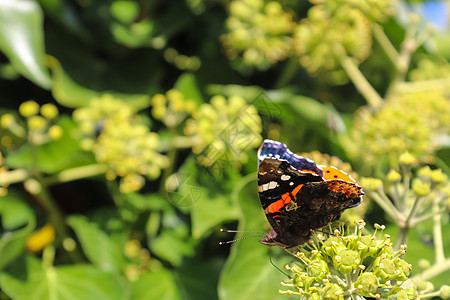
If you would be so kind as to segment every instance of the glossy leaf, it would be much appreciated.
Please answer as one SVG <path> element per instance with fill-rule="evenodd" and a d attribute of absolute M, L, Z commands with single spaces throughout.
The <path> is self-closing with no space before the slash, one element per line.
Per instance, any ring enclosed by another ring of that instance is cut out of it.
<path fill-rule="evenodd" d="M 0 214 L 3 230 L 1 233 L 2 237 L 0 240 L 0 270 L 1 270 L 15 259 L 22 254 L 25 249 L 27 237 L 34 229 L 36 225 L 35 215 L 33 215 L 31 210 L 20 196 L 12 191 L 10 191 L 6 196 L 0 197 Z"/>
<path fill-rule="evenodd" d="M 31 256 L 26 256 L 23 260 L 17 261 L 6 270 L 0 274 L 0 283 L 4 292 L 13 299 L 18 300 L 38 300 L 42 299 L 63 300 L 81 299 L 90 300 L 129 299 L 130 291 L 127 282 L 122 278 L 114 274 L 102 271 L 91 265 L 80 265 L 60 266 L 56 267 L 50 266 L 43 266 L 39 260 Z"/>
<path fill-rule="evenodd" d="M 182 299 L 177 287 L 174 277 L 170 271 L 165 269 L 161 269 L 156 271 L 152 271 L 140 277 L 133 285 L 133 294 L 132 299 L 135 300 L 159 299 L 164 300 L 173 300 Z"/>
<path fill-rule="evenodd" d="M 51 85 L 51 80 L 47 71 L 44 60 L 45 56 L 42 12 L 37 2 L 32 0 L 4 0 L 0 2 L 0 50 L 7 56 L 14 67 L 19 73 L 43 88 L 49 88 Z"/>
<path fill-rule="evenodd" d="M 86 217 L 80 216 L 70 216 L 67 221 L 68 225 L 72 227 L 81 244 L 84 253 L 93 264 L 101 270 L 118 273 L 125 267 L 126 261 L 124 256 L 122 247 L 114 242 L 107 234 L 106 232 L 102 231 L 96 223 L 90 222 Z"/>
<path fill-rule="evenodd" d="M 233 243 L 230 255 L 222 271 L 219 282 L 219 299 L 225 300 L 230 299 L 283 299 L 287 296 L 282 296 L 277 292 L 281 288 L 280 281 L 287 278 L 271 265 L 269 259 L 269 247 L 258 243 L 258 238 L 253 239 L 247 239 Z M 239 204 L 242 211 L 242 217 L 239 223 L 239 230 L 260 231 L 267 229 L 267 222 L 261 208 L 256 190 L 256 177 L 255 180 L 248 183 L 245 189 L 239 193 Z M 283 257 L 278 264 L 281 266 L 289 261 L 289 257 Z M 235 238 L 241 238 L 246 234 L 238 233 Z M 274 249 L 273 253 L 281 249 Z"/>
<path fill-rule="evenodd" d="M 127 75 L 126 72 L 130 65 L 139 65 L 139 61 L 124 61 L 113 64 L 102 64 L 101 62 L 93 60 L 92 57 L 84 57 L 85 61 L 83 64 L 90 64 L 98 65 L 94 70 L 85 68 L 81 70 L 77 70 L 78 66 L 69 66 L 67 71 L 63 66 L 56 58 L 50 56 L 49 61 L 53 74 L 53 80 L 52 93 L 58 103 L 67 107 L 76 108 L 86 106 L 93 98 L 97 98 L 106 94 L 111 95 L 115 98 L 124 101 L 138 109 L 148 107 L 150 103 L 150 98 L 147 93 L 151 86 L 151 78 L 143 77 L 132 79 L 123 80 L 123 77 L 135 77 L 139 75 L 134 73 Z M 68 73 L 68 69 L 78 74 L 86 81 L 90 79 L 90 81 L 80 83 Z M 143 60 L 150 58 L 142 57 Z"/>

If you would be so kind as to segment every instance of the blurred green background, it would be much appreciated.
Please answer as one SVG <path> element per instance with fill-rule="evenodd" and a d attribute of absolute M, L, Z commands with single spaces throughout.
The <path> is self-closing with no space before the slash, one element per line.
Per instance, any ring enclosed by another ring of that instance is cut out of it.
<path fill-rule="evenodd" d="M 286 276 L 271 265 L 269 256 L 279 268 L 293 259 L 281 249 L 258 244 L 259 237 L 219 246 L 219 242 L 250 235 L 219 232 L 221 228 L 266 232 L 270 229 L 258 199 L 256 175 L 258 147 L 265 138 L 278 140 L 320 164 L 330 164 L 351 173 L 368 191 L 363 205 L 344 214 L 343 220 L 353 222 L 363 217 L 368 224 L 385 224 L 393 240 L 408 241 L 407 261 L 413 265 L 412 275 L 432 282 L 422 292 L 438 291 L 441 285 L 448 284 L 450 235 L 449 214 L 450 132 L 450 46 L 448 3 L 444 1 L 349 1 L 186 0 L 172 1 L 142 0 L 124 1 L 100 0 L 2 0 L 0 4 L 0 299 L 266 299 L 291 298 L 278 292 Z M 386 211 L 385 201 L 396 204 L 397 182 L 391 170 L 400 171 L 405 195 L 397 216 Z M 420 202 L 415 223 L 407 218 L 416 200 Z M 436 173 L 424 173 L 427 165 Z M 407 153 L 411 161 L 399 159 Z"/>

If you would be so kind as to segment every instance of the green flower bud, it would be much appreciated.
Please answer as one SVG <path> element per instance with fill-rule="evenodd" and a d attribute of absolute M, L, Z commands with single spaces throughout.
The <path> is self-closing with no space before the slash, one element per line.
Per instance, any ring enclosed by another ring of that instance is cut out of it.
<path fill-rule="evenodd" d="M 338 285 L 329 283 L 323 288 L 322 299 L 337 300 L 343 300 L 344 298 L 343 294 L 344 292 L 342 288 Z"/>
<path fill-rule="evenodd" d="M 360 294 L 365 297 L 374 297 L 374 293 L 376 293 L 379 283 L 377 276 L 370 272 L 365 272 L 360 275 L 356 281 L 354 285 L 358 288 Z"/>
<path fill-rule="evenodd" d="M 388 174 L 387 175 L 387 180 L 393 183 L 395 183 L 400 182 L 401 178 L 400 172 L 399 174 L 398 172 L 394 170 L 390 170 Z"/>
<path fill-rule="evenodd" d="M 41 108 L 41 115 L 48 119 L 55 119 L 58 115 L 59 114 L 58 110 L 56 106 L 50 103 L 46 103 L 48 104 L 44 104 Z"/>
<path fill-rule="evenodd" d="M 410 274 L 411 269 L 411 265 L 402 259 L 398 258 L 397 257 L 394 261 L 395 266 L 396 268 L 395 272 L 395 276 L 391 278 L 401 281 L 405 281 L 408 277 Z"/>
<path fill-rule="evenodd" d="M 310 262 L 308 267 L 307 270 L 307 275 L 314 278 L 316 282 L 321 282 L 324 277 L 329 273 L 329 271 L 327 263 L 323 260 L 321 260 L 317 259 Z"/>
<path fill-rule="evenodd" d="M 383 187 L 383 183 L 381 180 L 374 178 L 369 178 L 365 177 L 361 179 L 361 184 L 363 187 L 363 188 L 368 190 L 375 191 Z"/>
<path fill-rule="evenodd" d="M 417 285 L 419 291 L 422 292 L 429 292 L 434 290 L 434 286 L 431 282 L 427 281 L 419 281 Z"/>
<path fill-rule="evenodd" d="M 408 152 L 404 152 L 404 153 L 400 155 L 399 160 L 400 163 L 405 166 L 411 166 L 415 165 L 417 161 L 415 157 Z"/>
<path fill-rule="evenodd" d="M 63 134 L 63 131 L 61 127 L 57 125 L 54 125 L 50 127 L 48 132 L 50 137 L 54 140 L 57 140 L 61 138 Z"/>
<path fill-rule="evenodd" d="M 3 114 L 1 117 L 0 124 L 2 128 L 7 128 L 11 126 L 15 121 L 15 119 L 13 115 L 8 113 L 7 114 Z"/>
<path fill-rule="evenodd" d="M 35 101 L 31 100 L 30 100 L 23 103 L 19 106 L 19 112 L 22 116 L 27 117 L 33 116 L 39 113 L 39 106 Z"/>
<path fill-rule="evenodd" d="M 387 280 L 388 280 L 392 279 L 395 275 L 395 266 L 394 264 L 390 259 L 378 257 L 375 261 L 374 264 L 374 274 L 382 279 Z"/>
<path fill-rule="evenodd" d="M 439 291 L 439 295 L 441 298 L 447 300 L 445 299 L 450 299 L 450 286 L 448 285 L 445 285 L 441 286 L 441 287 Z"/>
<path fill-rule="evenodd" d="M 422 179 L 425 181 L 429 180 L 431 178 L 432 172 L 432 171 L 429 166 L 424 166 L 417 171 L 417 175 Z"/>
<path fill-rule="evenodd" d="M 432 171 L 431 178 L 434 183 L 441 183 L 447 180 L 448 179 L 447 175 L 443 173 L 441 169 L 437 169 Z"/>
<path fill-rule="evenodd" d="M 430 183 L 424 182 L 421 180 L 417 178 L 413 181 L 412 188 L 413 190 L 417 196 L 425 196 L 429 194 L 430 192 L 430 187 L 431 189 Z"/>
<path fill-rule="evenodd" d="M 47 122 L 43 117 L 35 115 L 34 116 L 30 116 L 28 120 L 28 125 L 31 130 L 42 131 L 44 130 L 47 125 Z"/>
<path fill-rule="evenodd" d="M 333 258 L 333 262 L 335 269 L 340 271 L 341 273 L 346 274 L 350 273 L 351 271 L 356 269 L 358 267 L 360 260 L 358 253 L 355 251 L 347 249 L 344 249 L 338 253 L 338 255 Z"/>
<path fill-rule="evenodd" d="M 422 270 L 428 269 L 431 265 L 430 261 L 426 259 L 423 258 L 419 260 L 417 266 L 418 264 L 418 267 Z"/>

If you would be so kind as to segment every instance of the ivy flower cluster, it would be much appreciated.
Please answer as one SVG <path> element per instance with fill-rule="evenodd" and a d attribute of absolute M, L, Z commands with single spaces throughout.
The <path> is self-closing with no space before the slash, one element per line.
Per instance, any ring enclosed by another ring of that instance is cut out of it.
<path fill-rule="evenodd" d="M 302 299 L 334 299 L 338 300 L 351 299 L 365 299 L 362 297 L 373 297 L 377 299 L 391 295 L 396 295 L 398 299 L 416 299 L 418 292 L 414 282 L 408 278 L 413 267 L 400 257 L 406 253 L 406 245 L 402 245 L 398 251 L 394 251 L 388 234 L 383 234 L 384 226 L 375 224 L 375 233 L 371 235 L 363 234 L 365 222 L 360 219 L 352 232 L 349 226 L 334 231 L 334 235 L 325 239 L 322 235 L 316 235 L 310 244 L 301 248 L 294 255 L 300 260 L 284 267 L 293 274 L 287 282 L 282 282 L 282 286 L 289 287 L 289 290 L 280 290 L 280 294 L 293 295 L 300 295 Z"/>
<path fill-rule="evenodd" d="M 302 20 L 296 28 L 294 36 L 296 53 L 299 55 L 299 63 L 312 74 L 316 74 L 323 71 L 330 75 L 330 79 L 337 83 L 343 83 L 346 79 L 341 68 L 341 62 L 342 58 L 347 56 L 353 58 L 357 62 L 361 63 L 368 57 L 371 51 L 372 43 L 372 36 L 371 29 L 373 23 L 383 21 L 393 12 L 392 7 L 392 2 L 387 0 L 379 1 L 350 1 L 346 0 L 334 1 L 315 0 L 311 1 L 314 5 L 308 12 L 308 17 Z"/>
<path fill-rule="evenodd" d="M 25 139 L 30 143 L 34 145 L 39 145 L 61 138 L 63 132 L 61 127 L 55 124 L 59 114 L 59 112 L 56 106 L 50 103 L 45 104 L 41 106 L 36 101 L 30 100 L 23 103 L 19 106 L 19 113 L 22 118 L 17 118 L 15 115 L 8 113 L 1 115 L 0 124 L 2 128 L 9 130 L 9 133 L 16 138 Z M 10 136 L 6 135 L 1 138 L 2 145 L 7 148 L 11 146 L 13 138 Z"/>
<path fill-rule="evenodd" d="M 420 60 L 417 64 L 416 68 L 410 71 L 409 76 L 410 80 L 413 81 L 430 80 L 434 79 L 449 78 L 450 76 L 450 65 L 447 60 L 435 58 L 431 59 L 432 58 L 425 57 Z"/>
<path fill-rule="evenodd" d="M 243 98 L 237 96 L 233 96 L 227 99 L 222 96 L 215 96 L 211 98 L 210 104 L 206 103 L 201 105 L 198 110 L 193 113 L 192 117 L 186 121 L 185 134 L 196 138 L 197 142 L 192 147 L 193 152 L 198 155 L 198 162 L 204 166 L 211 167 L 216 161 L 220 160 L 228 162 L 232 164 L 239 165 L 246 162 L 248 158 L 245 152 L 249 149 L 259 146 L 262 140 L 261 134 L 262 130 L 261 119 L 256 108 L 252 105 L 248 105 Z"/>
<path fill-rule="evenodd" d="M 410 153 L 405 153 L 399 157 L 401 169 L 397 170 L 391 170 L 387 173 L 385 182 L 379 179 L 371 178 L 364 178 L 361 183 L 365 190 L 368 198 L 374 200 L 395 222 L 400 228 L 398 240 L 400 244 L 406 241 L 410 229 L 415 227 L 419 223 L 432 218 L 440 218 L 440 215 L 449 211 L 450 187 L 450 182 L 447 175 L 443 173 L 441 169 L 432 169 L 428 166 L 420 167 L 413 177 L 413 166 L 418 162 Z M 434 239 L 436 252 L 444 246 L 438 241 L 442 241 L 442 236 L 435 236 Z M 437 225 L 440 226 L 440 221 L 437 221 Z"/>
<path fill-rule="evenodd" d="M 375 112 L 366 107 L 361 108 L 356 114 L 352 133 L 353 141 L 365 141 L 356 145 L 348 145 L 352 155 L 363 162 L 365 166 L 372 167 L 383 162 L 392 167 L 397 168 L 399 164 L 398 160 L 402 153 L 409 152 L 422 163 L 433 163 L 433 155 L 441 146 L 444 141 L 442 137 L 450 135 L 450 107 L 444 93 L 440 90 L 402 94 L 395 95 L 386 100 L 381 109 Z"/>
<path fill-rule="evenodd" d="M 121 176 L 120 190 L 124 193 L 139 190 L 145 184 L 145 177 L 153 179 L 159 177 L 161 170 L 169 165 L 168 158 L 158 152 L 159 138 L 158 134 L 149 130 L 148 126 L 144 124 L 134 109 L 123 102 L 115 99 L 108 95 L 92 100 L 90 106 L 78 109 L 74 113 L 74 118 L 79 124 L 80 129 L 84 135 L 82 142 L 86 150 L 91 150 L 95 155 L 97 162 L 106 164 L 108 168 L 106 176 L 109 180 L 113 180 L 117 176 Z"/>
<path fill-rule="evenodd" d="M 190 115 L 196 110 L 196 105 L 195 101 L 190 99 L 186 99 L 183 94 L 179 91 L 175 89 L 171 89 L 164 94 L 157 94 L 152 97 L 152 109 L 151 113 L 154 118 L 163 122 L 167 127 L 172 128 L 176 127 Z"/>
<path fill-rule="evenodd" d="M 291 55 L 292 49 L 292 34 L 296 24 L 293 20 L 292 15 L 288 12 L 284 11 L 282 5 L 277 1 L 251 0 L 235 0 L 230 2 L 229 9 L 230 14 L 227 20 L 226 24 L 228 32 L 222 37 L 222 41 L 226 50 L 228 57 L 233 60 L 237 60 L 245 65 L 256 67 L 263 70 Z"/>

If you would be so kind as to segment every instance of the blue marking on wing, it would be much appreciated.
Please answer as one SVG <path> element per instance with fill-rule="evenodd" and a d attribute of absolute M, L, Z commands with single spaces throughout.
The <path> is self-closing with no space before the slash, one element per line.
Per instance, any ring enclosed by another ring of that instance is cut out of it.
<path fill-rule="evenodd" d="M 323 170 L 313 161 L 309 159 L 295 154 L 290 151 L 285 144 L 275 141 L 266 139 L 263 143 L 259 149 L 258 154 L 258 166 L 264 159 L 268 157 L 286 161 L 293 167 L 298 170 L 307 170 L 312 171 L 321 176 L 323 176 Z"/>

